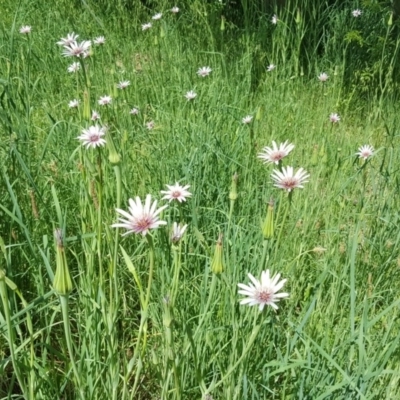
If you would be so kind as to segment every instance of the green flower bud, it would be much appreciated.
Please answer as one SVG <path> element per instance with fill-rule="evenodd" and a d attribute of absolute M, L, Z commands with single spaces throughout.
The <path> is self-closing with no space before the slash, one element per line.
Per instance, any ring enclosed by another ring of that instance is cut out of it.
<path fill-rule="evenodd" d="M 116 150 L 112 137 L 108 132 L 107 135 L 106 142 L 109 152 L 109 160 L 112 165 L 116 165 L 120 163 L 120 157 Z"/>
<path fill-rule="evenodd" d="M 68 267 L 65 253 L 64 248 L 63 234 L 61 229 L 57 229 L 54 231 L 54 235 L 56 242 L 56 272 L 54 277 L 53 286 L 54 290 L 61 296 L 66 296 L 72 291 L 73 287 Z"/>
<path fill-rule="evenodd" d="M 223 235 L 219 233 L 219 237 L 215 247 L 214 257 L 213 257 L 211 265 L 211 269 L 213 273 L 218 274 L 222 273 L 224 269 L 223 254 L 223 246 L 222 241 Z"/>
<path fill-rule="evenodd" d="M 232 177 L 231 189 L 229 194 L 229 198 L 231 201 L 235 201 L 236 200 L 238 196 L 237 191 L 237 184 L 238 176 L 236 171 Z"/>
<path fill-rule="evenodd" d="M 265 239 L 269 239 L 273 238 L 274 234 L 274 203 L 272 198 L 268 204 L 267 210 L 267 214 L 262 228 L 262 232 Z"/>

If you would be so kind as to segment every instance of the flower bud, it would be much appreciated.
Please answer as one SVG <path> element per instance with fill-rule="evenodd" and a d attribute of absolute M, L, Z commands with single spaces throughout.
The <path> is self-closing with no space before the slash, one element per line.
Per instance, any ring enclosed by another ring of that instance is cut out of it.
<path fill-rule="evenodd" d="M 223 244 L 222 240 L 223 236 L 220 232 L 218 239 L 216 243 L 214 255 L 211 265 L 211 269 L 213 273 L 218 274 L 222 273 L 224 269 L 223 254 Z"/>
<path fill-rule="evenodd" d="M 225 30 L 225 17 L 223 16 L 221 16 L 221 21 L 220 30 L 223 31 Z"/>
<path fill-rule="evenodd" d="M 229 198 L 231 201 L 235 201 L 236 200 L 238 196 L 237 192 L 237 188 L 238 174 L 237 175 L 236 171 L 232 177 L 231 189 L 229 194 Z"/>
<path fill-rule="evenodd" d="M 272 198 L 268 204 L 267 210 L 267 214 L 262 228 L 262 232 L 265 239 L 269 239 L 273 238 L 274 234 L 274 203 Z"/>
<path fill-rule="evenodd" d="M 120 157 L 116 150 L 115 146 L 113 142 L 112 137 L 108 131 L 107 133 L 106 144 L 109 151 L 109 160 L 112 165 L 116 165 L 120 163 Z"/>
<path fill-rule="evenodd" d="M 388 22 L 388 26 L 392 26 L 393 22 L 393 12 L 391 12 L 390 15 Z"/>
<path fill-rule="evenodd" d="M 311 158 L 311 165 L 314 166 L 318 165 L 319 157 L 318 151 L 318 147 L 316 144 L 313 149 L 312 155 Z"/>
<path fill-rule="evenodd" d="M 54 232 L 54 235 L 56 243 L 56 271 L 53 282 L 53 287 L 57 294 L 61 296 L 66 296 L 72 291 L 73 287 L 68 267 L 65 253 L 64 248 L 64 241 L 63 234 L 61 229 L 57 228 Z"/>

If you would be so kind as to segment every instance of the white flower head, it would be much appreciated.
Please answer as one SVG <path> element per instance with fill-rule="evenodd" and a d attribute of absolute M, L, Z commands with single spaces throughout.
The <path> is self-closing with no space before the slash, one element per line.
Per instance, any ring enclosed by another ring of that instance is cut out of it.
<path fill-rule="evenodd" d="M 198 69 L 197 74 L 201 77 L 205 77 L 209 75 L 212 71 L 212 69 L 210 67 L 206 66 L 207 67 L 202 67 Z"/>
<path fill-rule="evenodd" d="M 104 36 L 100 36 L 98 37 L 97 37 L 93 40 L 94 44 L 98 45 L 102 45 L 105 44 L 106 40 Z"/>
<path fill-rule="evenodd" d="M 72 42 L 71 44 L 64 46 L 63 56 L 67 57 L 85 57 L 88 55 L 91 44 L 91 41 L 83 41 L 80 43 L 76 42 Z"/>
<path fill-rule="evenodd" d="M 281 171 L 277 170 L 273 170 L 271 176 L 274 182 L 274 186 L 285 190 L 289 192 L 296 188 L 303 188 L 303 184 L 308 182 L 308 178 L 311 176 L 302 168 L 300 168 L 294 173 L 293 167 L 289 166 L 287 167 L 283 167 Z"/>
<path fill-rule="evenodd" d="M 80 63 L 78 62 L 74 62 L 68 67 L 67 71 L 71 73 L 74 73 L 80 70 Z"/>
<path fill-rule="evenodd" d="M 79 100 L 75 99 L 73 100 L 71 100 L 68 104 L 69 108 L 77 108 L 79 105 Z"/>
<path fill-rule="evenodd" d="M 179 13 L 180 9 L 176 6 L 175 6 L 173 7 L 172 7 L 170 11 L 171 11 L 171 13 L 175 14 Z"/>
<path fill-rule="evenodd" d="M 101 96 L 99 100 L 98 99 L 98 104 L 103 106 L 111 104 L 112 100 L 112 98 L 110 96 L 106 95 L 105 96 Z"/>
<path fill-rule="evenodd" d="M 191 185 L 187 185 L 183 187 L 177 182 L 176 181 L 175 185 L 166 185 L 168 189 L 169 190 L 163 191 L 160 193 L 166 195 L 161 199 L 165 199 L 170 201 L 175 200 L 179 201 L 180 203 L 187 200 L 186 199 L 187 197 L 191 197 L 193 195 L 187 190 L 190 186 Z"/>
<path fill-rule="evenodd" d="M 322 82 L 326 82 L 329 78 L 329 76 L 325 73 L 324 72 L 322 73 L 318 76 L 319 81 Z"/>
<path fill-rule="evenodd" d="M 356 9 L 352 11 L 352 13 L 353 17 L 357 18 L 357 17 L 361 16 L 362 12 L 360 9 Z"/>
<path fill-rule="evenodd" d="M 150 130 L 154 129 L 155 125 L 155 122 L 154 121 L 150 121 L 145 124 L 145 125 L 148 130 Z"/>
<path fill-rule="evenodd" d="M 152 28 L 152 24 L 150 23 L 144 23 L 146 24 L 142 24 L 142 31 L 148 30 L 148 29 Z"/>
<path fill-rule="evenodd" d="M 83 129 L 81 135 L 77 137 L 82 143 L 82 145 L 89 149 L 91 146 L 92 148 L 99 147 L 103 147 L 106 142 L 106 140 L 102 137 L 105 135 L 106 131 L 104 127 L 101 127 L 97 125 L 93 126 L 91 126 L 87 129 Z"/>
<path fill-rule="evenodd" d="M 78 35 L 77 35 L 73 32 L 66 35 L 68 36 L 65 38 L 61 38 L 59 42 L 57 42 L 58 45 L 63 46 L 70 46 L 71 44 L 76 42 L 76 39 L 80 36 Z"/>
<path fill-rule="evenodd" d="M 98 112 L 93 110 L 92 113 L 91 119 L 92 121 L 96 121 L 100 119 L 100 114 Z"/>
<path fill-rule="evenodd" d="M 129 198 L 129 212 L 119 209 L 115 209 L 120 215 L 118 223 L 113 224 L 112 227 L 118 227 L 127 229 L 123 236 L 127 235 L 131 233 L 141 234 L 144 236 L 152 229 L 156 229 L 162 225 L 167 225 L 166 221 L 159 220 L 159 214 L 169 206 L 165 205 L 157 209 L 157 199 L 151 205 L 151 196 L 149 193 L 146 197 L 144 205 L 139 197 L 134 200 Z"/>
<path fill-rule="evenodd" d="M 242 119 L 242 123 L 245 124 L 250 124 L 252 122 L 253 118 L 253 116 L 252 115 L 248 115 L 243 118 Z"/>
<path fill-rule="evenodd" d="M 251 273 L 248 273 L 248 277 L 250 278 L 251 282 L 247 285 L 241 283 L 237 284 L 240 289 L 238 293 L 247 297 L 240 301 L 240 304 L 252 306 L 257 305 L 260 311 L 262 311 L 266 305 L 270 306 L 275 309 L 278 309 L 277 303 L 283 298 L 289 297 L 289 293 L 278 293 L 283 287 L 287 280 L 285 279 L 279 281 L 280 277 L 279 273 L 272 277 L 270 277 L 270 271 L 266 270 L 261 273 L 261 279 L 257 280 Z"/>
<path fill-rule="evenodd" d="M 264 147 L 261 153 L 259 153 L 258 158 L 262 159 L 266 163 L 272 163 L 279 164 L 280 160 L 281 160 L 285 157 L 294 149 L 294 145 L 286 141 L 278 146 L 275 141 L 272 141 L 272 147 Z"/>
<path fill-rule="evenodd" d="M 175 244 L 179 242 L 182 238 L 186 230 L 188 225 L 183 225 L 183 227 L 180 223 L 178 226 L 177 222 L 174 222 L 173 225 L 170 238 L 171 238 L 171 242 Z"/>
<path fill-rule="evenodd" d="M 134 115 L 138 115 L 139 113 L 139 109 L 134 107 L 134 109 L 133 107 L 130 111 L 130 114 Z"/>
<path fill-rule="evenodd" d="M 272 19 L 271 20 L 272 24 L 276 25 L 278 21 L 278 19 L 277 15 L 273 15 Z"/>
<path fill-rule="evenodd" d="M 359 158 L 364 158 L 362 159 L 366 160 L 370 157 L 373 156 L 375 150 L 374 150 L 373 146 L 369 145 L 364 145 L 359 148 L 357 153 L 355 154 L 359 156 Z"/>
<path fill-rule="evenodd" d="M 267 68 L 267 72 L 269 72 L 273 71 L 276 67 L 276 65 L 272 64 L 270 64 Z"/>
<path fill-rule="evenodd" d="M 160 20 L 162 17 L 162 13 L 157 13 L 151 18 L 154 20 Z"/>
<path fill-rule="evenodd" d="M 329 117 L 329 118 L 332 123 L 337 123 L 339 122 L 341 118 L 340 117 L 337 113 L 331 113 Z"/>
<path fill-rule="evenodd" d="M 23 34 L 27 34 L 31 33 L 32 28 L 30 27 L 32 26 L 25 25 L 27 26 L 22 26 L 19 30 L 20 33 Z"/>
<path fill-rule="evenodd" d="M 130 81 L 122 81 L 117 84 L 117 88 L 121 89 L 125 89 L 126 88 L 130 85 Z"/>
<path fill-rule="evenodd" d="M 194 99 L 197 95 L 197 93 L 196 93 L 192 90 L 190 91 L 189 91 L 185 94 L 185 98 L 189 101 Z"/>

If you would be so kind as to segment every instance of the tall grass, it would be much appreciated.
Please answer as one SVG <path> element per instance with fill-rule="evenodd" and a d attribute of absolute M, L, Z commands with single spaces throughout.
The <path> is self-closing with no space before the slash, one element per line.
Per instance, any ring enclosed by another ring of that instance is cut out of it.
<path fill-rule="evenodd" d="M 129 5 L 120 0 L 110 12 L 105 3 L 84 2 L 31 5 L 4 3 L 8 12 L 2 16 L 0 42 L 2 48 L 0 110 L 1 131 L 0 272 L 0 398 L 52 399 L 56 398 L 171 399 L 260 399 L 281 398 L 316 399 L 396 399 L 399 395 L 398 253 L 399 231 L 397 111 L 392 102 L 397 96 L 395 83 L 387 78 L 395 68 L 398 49 L 389 56 L 383 48 L 378 78 L 360 92 L 348 62 L 354 43 L 343 39 L 360 20 L 348 19 L 352 9 L 360 5 L 349 2 L 340 9 L 312 3 L 302 9 L 295 3 L 258 14 L 262 24 L 239 29 L 228 17 L 221 26 L 222 5 L 197 1 L 184 3 L 176 16 L 169 12 L 170 2 Z M 174 182 L 190 185 L 192 196 L 182 203 L 171 202 L 161 217 L 169 223 L 143 238 L 111 227 L 117 220 L 116 208 L 127 209 L 128 199 L 149 194 L 164 204 L 160 191 Z M 295 188 L 290 206 L 287 194 L 273 186 L 270 176 L 274 166 L 264 165 L 256 155 L 273 141 L 294 143 L 295 148 L 282 163 L 306 169 L 311 175 L 303 190 Z M 281 274 L 290 297 L 280 302 L 278 311 L 240 305 L 237 283 L 248 283 L 248 271 L 258 278 L 265 269 Z M 62 57 L 57 41 L 73 30 L 83 40 L 105 35 L 105 46 L 92 46 L 92 54 L 81 61 L 84 68 L 74 75 L 66 69 L 75 59 Z M 94 109 L 102 115 L 99 124 L 108 127 L 106 147 L 88 150 L 76 139 L 92 122 L 89 117 Z M 311 32 L 307 16 L 321 14 L 339 30 L 332 37 Z M 54 275 L 63 258 L 72 277 L 72 292 L 61 293 Z M 272 239 L 264 239 L 261 229 L 271 197 L 274 201 L 275 232 Z M 170 229 L 174 221 L 189 225 L 179 245 L 170 244 Z M 372 144 L 377 151 L 367 162 L 354 155 L 362 144 Z M 385 11 L 366 7 L 361 18 L 386 19 Z M 195 73 L 202 66 L 211 66 L 212 73 L 203 79 Z M 237 174 L 237 198 L 229 197 L 233 174 Z M 98 99 L 107 94 L 113 98 L 110 106 L 99 106 Z M 33 25 L 29 36 L 18 33 L 21 25 Z M 339 113 L 342 121 L 333 125 L 329 120 L 330 113 Z M 318 82 L 317 75 L 324 70 L 330 77 L 326 83 Z M 115 87 L 122 79 L 132 82 L 124 91 Z M 193 89 L 198 96 L 189 102 L 183 95 Z M 81 100 L 78 109 L 67 108 L 71 99 Z M 222 260 L 215 260 L 218 249 L 222 233 Z M 280 19 L 275 27 L 270 21 L 274 10 Z M 140 25 L 151 21 L 154 27 L 143 32 Z M 395 21 L 387 30 L 387 44 L 396 25 Z M 156 12 L 164 12 L 161 21 L 150 20 Z M 223 270 L 219 275 L 212 271 L 216 261 Z M 250 124 L 241 123 L 246 114 L 254 117 Z M 134 106 L 141 110 L 137 116 L 128 113 Z M 52 233 L 63 232 L 62 244 Z M 267 73 L 266 66 L 276 63 L 276 69 Z M 154 130 L 145 128 L 153 120 Z M 251 19 L 250 7 L 245 18 Z"/>

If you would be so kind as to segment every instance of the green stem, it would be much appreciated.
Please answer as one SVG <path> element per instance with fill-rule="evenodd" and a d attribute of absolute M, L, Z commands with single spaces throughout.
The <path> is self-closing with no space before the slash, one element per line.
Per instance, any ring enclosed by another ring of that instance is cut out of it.
<path fill-rule="evenodd" d="M 286 219 L 287 217 L 291 202 L 291 200 L 289 197 L 285 210 L 285 212 L 280 225 L 280 228 L 278 236 L 276 243 L 276 251 L 278 251 L 279 246 L 281 237 L 285 224 Z M 289 194 L 290 196 L 290 193 Z"/>
<path fill-rule="evenodd" d="M 5 317 L 6 319 L 8 335 L 9 344 L 11 360 L 13 365 L 14 370 L 22 392 L 27 393 L 26 387 L 18 366 L 16 361 L 14 347 L 15 342 L 14 333 L 12 326 L 11 318 L 8 300 L 7 291 L 7 286 L 5 280 L 5 276 L 4 272 L 0 270 L 0 294 L 2 299 Z"/>
<path fill-rule="evenodd" d="M 141 354 L 145 352 L 147 340 L 146 334 L 147 330 L 148 310 L 150 299 L 151 289 L 153 277 L 154 269 L 154 260 L 155 260 L 153 239 L 149 233 L 146 236 L 148 242 L 149 248 L 149 272 L 148 283 L 145 300 L 141 312 L 141 320 L 138 334 L 137 341 L 133 358 L 130 363 L 133 365 L 139 359 L 135 373 L 135 379 L 131 394 L 131 399 L 133 399 L 136 392 L 137 386 L 139 382 L 140 373 L 142 368 Z M 143 335 L 143 343 L 141 350 L 140 346 Z"/>
<path fill-rule="evenodd" d="M 217 274 L 213 273 L 212 278 L 209 294 L 205 308 L 203 311 L 202 315 L 196 330 L 193 336 L 195 340 L 197 336 L 208 313 L 209 308 L 215 291 L 217 280 Z"/>
<path fill-rule="evenodd" d="M 69 305 L 68 301 L 69 299 L 68 295 L 60 295 L 60 303 L 62 312 L 64 327 L 65 334 L 69 355 L 69 357 L 73 370 L 81 398 L 84 399 L 84 398 L 81 386 L 80 377 L 78 370 L 75 363 L 72 343 L 70 326 L 69 311 Z"/>
<path fill-rule="evenodd" d="M 181 266 L 181 240 L 179 243 L 179 247 L 174 245 L 172 247 L 174 258 L 174 273 L 172 283 L 171 293 L 171 297 L 170 302 L 171 302 L 171 306 L 174 307 L 178 289 L 179 283 L 179 278 Z"/>

